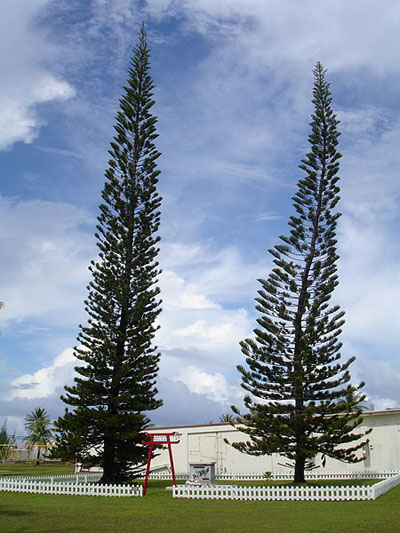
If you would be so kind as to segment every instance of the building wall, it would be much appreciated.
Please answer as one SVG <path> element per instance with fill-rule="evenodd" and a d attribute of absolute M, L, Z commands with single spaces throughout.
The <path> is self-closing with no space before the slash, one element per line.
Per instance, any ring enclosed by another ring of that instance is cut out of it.
<path fill-rule="evenodd" d="M 228 424 L 216 424 L 193 426 L 177 426 L 165 428 L 151 428 L 150 432 L 175 431 L 180 434 L 180 442 L 172 446 L 176 474 L 189 474 L 189 463 L 216 463 L 216 474 L 228 473 L 279 472 L 287 472 L 288 468 L 284 466 L 288 459 L 278 455 L 255 457 L 244 454 L 236 450 L 225 441 L 231 442 L 247 440 L 248 436 Z M 372 427 L 373 431 L 369 436 L 369 442 L 364 451 L 366 457 L 363 461 L 353 464 L 348 464 L 327 458 L 325 468 L 318 469 L 328 471 L 344 471 L 385 470 L 400 469 L 400 409 L 365 413 L 360 431 Z M 152 459 L 151 468 L 169 468 L 168 449 L 162 449 L 159 456 Z M 320 457 L 316 456 L 316 464 L 320 464 Z"/>

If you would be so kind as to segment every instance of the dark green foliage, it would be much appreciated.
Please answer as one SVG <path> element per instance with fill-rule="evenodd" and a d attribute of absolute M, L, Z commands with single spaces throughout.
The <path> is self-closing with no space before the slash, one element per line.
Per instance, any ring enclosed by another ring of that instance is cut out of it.
<path fill-rule="evenodd" d="M 104 470 L 102 482 L 118 482 L 126 479 L 128 468 L 144 461 L 148 449 L 140 445 L 150 421 L 144 412 L 158 408 L 162 402 L 156 398 L 155 378 L 158 370 L 159 354 L 152 343 L 156 330 L 155 321 L 160 311 L 159 290 L 156 284 L 160 271 L 156 259 L 159 250 L 157 246 L 161 199 L 156 190 L 159 172 L 156 168 L 156 161 L 160 154 L 153 143 L 157 136 L 155 125 L 157 120 L 150 112 L 154 85 L 149 73 L 149 54 L 144 27 L 142 27 L 138 46 L 134 48 L 128 82 L 116 118 L 116 135 L 111 143 L 109 167 L 106 172 L 96 236 L 100 259 L 91 263 L 92 280 L 88 287 L 89 294 L 85 305 L 90 318 L 87 326 L 82 326 L 78 339 L 81 345 L 75 349 L 75 355 L 83 364 L 76 369 L 79 375 L 73 387 L 67 387 L 63 400 L 76 409 L 67 412 L 56 424 L 58 431 L 56 456 L 66 459 L 76 459 L 88 465 L 101 464 Z"/>
<path fill-rule="evenodd" d="M 39 407 L 35 409 L 25 417 L 25 428 L 27 432 L 27 436 L 24 438 L 24 442 L 29 445 L 37 446 L 37 465 L 39 463 L 41 448 L 39 447 L 50 444 L 52 437 L 52 432 L 50 428 L 50 420 L 45 409 Z"/>
<path fill-rule="evenodd" d="M 0 444 L 5 444 L 5 445 L 9 444 L 11 439 L 10 438 L 8 435 L 7 420 L 4 420 L 4 421 L 0 429 Z"/>
<path fill-rule="evenodd" d="M 219 418 L 219 422 L 224 423 L 228 423 L 233 425 L 240 421 L 240 417 L 233 415 L 229 413 L 223 413 Z"/>
<path fill-rule="evenodd" d="M 302 161 L 300 167 L 305 173 L 293 198 L 296 215 L 289 218 L 290 235 L 279 237 L 283 243 L 276 246 L 270 251 L 274 258 L 275 267 L 266 280 L 261 279 L 256 308 L 261 315 L 257 320 L 259 327 L 254 330 L 256 340 L 248 339 L 240 343 L 249 369 L 238 367 L 242 375 L 242 387 L 249 393 L 244 400 L 249 413 L 241 416 L 244 430 L 252 439 L 246 443 L 234 443 L 235 447 L 244 452 L 255 455 L 281 453 L 295 464 L 295 482 L 304 482 L 304 469 L 318 453 L 347 462 L 360 461 L 360 454 L 355 453 L 365 445 L 353 430 L 360 422 L 362 394 L 356 393 L 365 383 L 355 386 L 350 384 L 349 367 L 355 357 L 341 363 L 341 344 L 339 340 L 344 314 L 337 306 L 329 307 L 329 301 L 338 282 L 337 270 L 336 229 L 339 214 L 334 210 L 339 198 L 338 174 L 340 155 L 337 151 L 338 138 L 337 121 L 331 107 L 331 95 L 322 65 L 318 63 L 314 69 L 313 112 L 309 140 L 311 150 Z"/>
<path fill-rule="evenodd" d="M 35 409 L 25 417 L 25 428 L 27 432 L 27 436 L 23 439 L 25 443 L 31 445 L 47 445 L 51 442 L 52 433 L 50 426 L 50 420 L 45 409 L 39 407 Z"/>

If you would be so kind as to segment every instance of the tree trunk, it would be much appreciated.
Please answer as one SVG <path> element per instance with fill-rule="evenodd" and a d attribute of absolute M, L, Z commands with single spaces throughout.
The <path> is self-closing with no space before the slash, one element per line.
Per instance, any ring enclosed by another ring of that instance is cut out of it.
<path fill-rule="evenodd" d="M 103 474 L 99 482 L 100 483 L 112 484 L 117 482 L 116 478 L 115 465 L 115 449 L 114 442 L 105 438 L 104 445 Z"/>
<path fill-rule="evenodd" d="M 304 483 L 305 481 L 305 464 L 306 458 L 301 454 L 297 453 L 296 455 L 295 464 L 295 468 L 294 483 Z"/>

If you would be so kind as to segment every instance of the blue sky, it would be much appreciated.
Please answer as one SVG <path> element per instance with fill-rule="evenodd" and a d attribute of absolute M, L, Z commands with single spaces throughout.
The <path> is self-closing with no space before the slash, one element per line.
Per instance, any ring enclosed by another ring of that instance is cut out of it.
<path fill-rule="evenodd" d="M 6 305 L 0 312 L 0 419 L 7 417 L 10 430 L 23 431 L 22 417 L 36 406 L 45 407 L 53 419 L 65 409 L 59 398 L 63 385 L 73 380 L 73 351 L 79 323 L 86 321 L 83 305 L 88 281 L 88 262 L 97 254 L 93 233 L 118 101 L 127 77 L 129 56 L 142 20 L 146 21 L 151 52 L 159 135 L 162 206 L 161 286 L 164 300 L 158 344 L 162 353 L 158 386 L 165 405 L 151 416 L 156 424 L 201 423 L 217 419 L 232 403 L 241 404 L 241 388 L 236 366 L 244 361 L 237 342 L 250 335 L 257 316 L 254 307 L 258 278 L 267 276 L 272 263 L 267 251 L 287 229 L 292 196 L 301 173 L 297 166 L 307 150 L 308 123 L 311 111 L 312 67 L 320 60 L 328 70 L 335 110 L 341 122 L 341 213 L 338 235 L 340 284 L 334 298 L 346 312 L 343 357 L 357 356 L 352 372 L 354 381 L 365 380 L 369 400 L 377 409 L 400 405 L 400 318 L 398 307 L 400 292 L 399 248 L 400 90 L 400 4 L 394 0 L 386 0 L 384 8 L 373 0 L 345 2 L 242 0 L 3 0 L 0 5 L 0 241 L 1 251 L 0 298 Z"/>

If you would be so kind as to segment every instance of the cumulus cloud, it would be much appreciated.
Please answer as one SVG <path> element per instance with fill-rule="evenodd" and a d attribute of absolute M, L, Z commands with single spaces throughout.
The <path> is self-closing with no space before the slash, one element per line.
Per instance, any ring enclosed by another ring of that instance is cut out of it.
<path fill-rule="evenodd" d="M 15 431 L 18 436 L 24 435 L 24 417 L 38 407 L 45 409 L 52 421 L 63 414 L 66 406 L 59 397 L 64 391 L 64 385 L 72 385 L 75 374 L 74 367 L 80 362 L 74 357 L 72 348 L 66 348 L 57 355 L 47 366 L 43 366 L 33 373 L 23 374 L 12 380 L 5 395 L 0 400 L 0 417 L 7 420 L 7 426 L 10 433 Z"/>
<path fill-rule="evenodd" d="M 377 355 L 376 359 L 358 359 L 355 364 L 356 376 L 361 377 L 366 381 L 365 392 L 367 394 L 369 402 L 373 403 L 376 409 L 390 408 L 395 407 L 400 405 L 400 371 L 397 365 L 397 361 L 391 362 Z"/>
<path fill-rule="evenodd" d="M 205 348 L 217 350 L 222 346 L 226 347 L 232 343 L 238 344 L 239 340 L 242 340 L 243 336 L 247 333 L 246 326 L 249 322 L 246 310 L 236 310 L 230 313 L 225 310 L 221 316 L 211 317 L 207 320 L 201 319 L 194 322 L 183 328 L 180 328 L 172 332 L 176 337 L 187 339 L 187 344 L 200 346 L 204 349 Z"/>
<path fill-rule="evenodd" d="M 218 153 L 228 155 L 225 161 L 233 167 L 241 157 L 262 161 L 261 149 L 267 153 L 271 148 L 281 158 L 279 135 L 283 130 L 287 139 L 297 139 L 300 118 L 309 107 L 312 68 L 318 59 L 334 73 L 346 73 L 347 80 L 351 80 L 352 89 L 363 87 L 365 78 L 357 74 L 361 71 L 375 77 L 375 84 L 383 83 L 384 75 L 398 73 L 399 68 L 396 53 L 400 43 L 400 38 L 392 23 L 400 14 L 399 4 L 394 0 L 387 2 L 385 11 L 372 1 L 357 0 L 351 3 L 341 0 L 332 4 L 323 4 L 310 0 L 297 4 L 289 0 L 277 3 L 260 0 L 216 2 L 205 0 L 190 2 L 154 0 L 148 2 L 145 11 L 157 20 L 175 18 L 184 32 L 201 35 L 207 42 L 212 41 L 212 50 L 193 70 L 191 98 L 192 103 L 198 99 L 198 113 L 215 147 L 208 146 L 208 160 Z M 190 130 L 196 124 L 188 117 L 189 129 L 183 139 L 193 139 L 201 149 L 201 137 L 190 135 Z M 268 101 L 274 101 L 274 106 L 268 106 Z M 247 179 L 252 177 L 247 167 Z M 240 122 L 240 132 L 235 127 Z M 214 179 L 219 172 L 212 172 Z M 310 76 L 304 76 L 304 72 L 310 72 Z M 202 163 L 199 157 L 198 169 Z"/>
<path fill-rule="evenodd" d="M 8 324 L 16 325 L 23 320 L 38 318 L 45 321 L 40 325 L 58 324 L 71 324 L 77 308 L 81 308 L 85 293 L 85 285 L 88 279 L 88 262 L 96 254 L 92 235 L 83 229 L 93 224 L 93 217 L 84 209 L 66 203 L 37 200 L 19 201 L 0 197 L 0 239 L 2 254 L 0 292 L 6 304 L 0 318 Z"/>
<path fill-rule="evenodd" d="M 204 370 L 193 365 L 190 365 L 185 368 L 181 369 L 178 375 L 172 379 L 174 381 L 178 381 L 183 383 L 187 386 L 191 393 L 202 394 L 207 398 L 224 405 L 228 405 L 241 400 L 243 396 L 241 390 L 238 386 L 229 383 L 223 374 L 219 373 L 214 374 L 210 374 L 204 371 Z"/>
<path fill-rule="evenodd" d="M 7 49 L 10 53 L 2 55 L 2 82 L 0 92 L 0 150 L 8 149 L 18 140 L 29 144 L 38 136 L 40 127 L 44 124 L 44 119 L 38 110 L 38 105 L 56 100 L 63 101 L 74 96 L 75 91 L 71 84 L 54 74 L 44 65 L 54 57 L 54 48 L 45 39 L 43 35 L 35 24 L 35 19 L 50 2 L 46 0 L 41 0 L 34 2 L 27 0 L 22 0 L 18 3 L 7 0 L 2 3 L 2 15 L 0 19 L 0 45 L 3 50 Z"/>
<path fill-rule="evenodd" d="M 196 242 L 189 244 L 167 241 L 163 247 L 161 263 L 167 267 L 160 279 L 163 302 L 163 310 L 159 319 L 161 327 L 157 334 L 157 341 L 168 362 L 162 361 L 163 368 L 168 368 L 168 377 L 173 377 L 184 361 L 197 360 L 204 360 L 221 371 L 230 370 L 240 359 L 239 341 L 250 334 L 252 326 L 252 318 L 249 312 L 240 305 L 243 294 L 251 300 L 255 293 L 256 279 L 264 265 L 259 263 L 253 264 L 233 247 L 219 247 L 211 243 Z"/>
<path fill-rule="evenodd" d="M 400 403 L 398 399 L 388 398 L 382 397 L 378 395 L 376 396 L 369 396 L 368 399 L 369 402 L 367 407 L 371 410 L 384 410 L 389 409 L 398 408 Z"/>
<path fill-rule="evenodd" d="M 339 108 L 336 114 L 340 122 L 339 128 L 342 134 L 346 136 L 347 140 L 352 143 L 352 151 L 358 144 L 358 148 L 364 147 L 366 143 L 373 142 L 376 138 L 377 131 L 381 133 L 389 129 L 393 124 L 393 118 L 390 112 L 384 108 L 370 105 L 362 107 L 354 107 L 350 109 Z"/>
<path fill-rule="evenodd" d="M 400 14 L 400 8 L 395 0 L 387 1 L 384 11 L 372 0 L 356 0 L 351 3 L 339 0 L 333 4 L 321 4 L 313 0 L 307 0 L 299 4 L 286 0 L 277 3 L 260 0 L 231 0 L 216 2 L 209 0 L 199 0 L 194 3 L 189 0 L 183 2 L 175 0 L 150 0 L 147 4 L 147 12 L 155 17 L 168 17 L 179 14 L 189 30 L 217 38 L 226 38 L 231 42 L 238 38 L 245 47 L 244 52 L 252 55 L 255 64 L 272 63 L 282 65 L 282 61 L 296 59 L 298 64 L 323 55 L 336 67 L 345 67 L 350 65 L 358 67 L 371 66 L 380 71 L 398 69 L 393 60 L 393 55 L 399 43 L 398 32 L 394 31 L 394 22 Z"/>
<path fill-rule="evenodd" d="M 64 385 L 71 384 L 75 375 L 74 368 L 78 362 L 75 357 L 71 348 L 67 348 L 55 357 L 50 366 L 40 369 L 32 374 L 25 374 L 15 379 L 11 382 L 10 401 L 18 398 L 22 399 L 24 398 L 29 400 L 36 399 L 46 398 L 55 394 L 58 390 L 63 388 Z"/>
<path fill-rule="evenodd" d="M 253 253 L 246 256 L 239 247 L 228 244 L 223 246 L 216 240 L 200 240 L 188 243 L 170 238 L 163 243 L 160 261 L 170 271 L 178 272 L 185 281 L 185 290 L 195 290 L 199 294 L 207 295 L 207 306 L 215 308 L 219 307 L 222 303 L 231 305 L 240 303 L 254 296 L 257 288 L 257 279 L 263 276 L 271 261 L 264 250 L 257 250 L 257 254 Z M 160 279 L 164 290 L 169 294 L 174 287 L 172 278 Z"/>
<path fill-rule="evenodd" d="M 195 283 L 190 282 L 186 283 L 184 279 L 172 271 L 166 270 L 160 275 L 160 285 L 162 289 L 164 301 L 168 308 L 197 309 L 214 309 L 219 307 L 219 305 L 208 298 L 205 294 L 201 294 Z"/>
<path fill-rule="evenodd" d="M 17 4 L 7 0 L 0 24 L 0 42 L 14 51 L 4 58 L 3 82 L 0 98 L 0 148 L 11 147 L 16 141 L 33 142 L 45 120 L 37 104 L 55 101 L 64 102 L 70 126 L 68 150 L 45 147 L 38 148 L 92 162 L 92 168 L 101 169 L 105 159 L 105 140 L 111 129 L 110 85 L 103 84 L 104 68 L 99 64 L 107 58 L 107 73 L 121 78 L 134 28 L 144 13 L 157 22 L 171 22 L 186 36 L 202 36 L 204 48 L 168 81 L 159 62 L 166 50 L 157 46 L 173 46 L 177 38 L 171 33 L 166 41 L 158 39 L 154 27 L 149 34 L 156 61 L 157 93 L 165 185 L 161 179 L 164 219 L 161 261 L 164 272 L 160 279 L 164 303 L 157 340 L 163 353 L 160 376 L 167 406 L 164 410 L 174 421 L 174 411 L 186 411 L 180 420 L 193 421 L 190 410 L 205 422 L 237 393 L 226 377 L 243 358 L 237 343 L 251 333 L 258 277 L 265 277 L 271 265 L 265 250 L 274 239 L 269 227 L 278 228 L 289 203 L 283 205 L 282 187 L 290 196 L 296 177 L 292 173 L 304 151 L 312 81 L 311 68 L 319 58 L 334 76 L 333 88 L 341 97 L 340 113 L 344 147 L 340 235 L 340 285 L 335 297 L 348 313 L 344 339 L 362 361 L 367 353 L 393 360 L 392 376 L 400 338 L 397 305 L 400 295 L 399 258 L 393 243 L 399 205 L 399 119 L 384 103 L 372 105 L 366 100 L 346 108 L 348 95 L 363 91 L 371 78 L 371 94 L 380 88 L 390 74 L 393 92 L 397 91 L 399 33 L 393 25 L 400 12 L 398 2 L 388 1 L 383 11 L 376 2 L 360 0 L 321 5 L 315 1 L 274 3 L 260 0 L 198 1 L 150 0 L 146 3 L 127 0 L 88 0 L 88 17 L 67 17 L 82 10 L 79 0 L 56 2 L 23 0 Z M 82 307 L 88 275 L 86 266 L 95 253 L 92 237 L 81 228 L 93 222 L 85 210 L 60 202 L 2 200 L 0 204 L 0 236 L 4 267 L 1 274 L 0 297 L 7 304 L 0 317 L 31 336 L 37 331 L 84 320 Z M 56 395 L 43 384 L 49 376 L 59 379 L 61 367 L 54 360 L 13 380 L 15 410 L 42 397 L 43 403 Z M 396 401 L 395 382 L 387 393 L 384 381 L 373 381 L 382 370 L 359 366 L 358 375 L 367 381 L 369 395 L 384 405 Z M 51 43 L 34 21 L 49 8 L 63 29 Z M 68 65 L 74 82 L 60 74 L 55 62 L 62 42 L 69 43 L 62 65 Z M 75 82 L 79 82 L 78 97 L 72 100 Z M 252 238 L 244 227 L 251 223 Z M 85 74 L 90 63 L 91 77 Z"/>
<path fill-rule="evenodd" d="M 93 223 L 92 217 L 84 210 L 67 204 L 41 201 L 18 201 L 3 198 L 0 202 L 0 237 L 3 253 L 2 283 L 0 289 L 6 305 L 1 314 L 3 331 L 6 336 L 14 327 L 22 334 L 35 338 L 51 328 L 57 336 L 57 328 L 69 325 L 77 326 L 78 308 L 81 319 L 85 320 L 82 305 L 88 279 L 87 265 L 95 251 L 92 235 L 84 230 Z M 244 309 L 225 306 L 218 298 L 225 293 L 224 300 L 238 282 L 235 276 L 252 268 L 237 251 L 220 249 L 213 255 L 209 246 L 206 265 L 210 265 L 206 275 L 197 259 L 207 255 L 202 244 L 185 245 L 176 243 L 170 247 L 167 264 L 176 270 L 166 269 L 161 278 L 164 311 L 159 318 L 162 326 L 157 338 L 162 352 L 161 379 L 172 379 L 178 375 L 181 380 L 187 377 L 186 368 L 191 359 L 205 362 L 215 369 L 214 380 L 219 389 L 212 394 L 207 383 L 207 373 L 198 371 L 203 386 L 196 390 L 191 382 L 190 394 L 195 394 L 198 402 L 209 399 L 218 403 L 229 402 L 233 392 L 222 374 L 226 369 L 230 370 L 236 359 L 241 357 L 238 342 L 248 334 L 251 327 L 251 320 Z M 74 361 L 71 349 L 66 349 L 47 364 L 42 364 L 39 369 L 20 375 L 12 380 L 8 394 L 17 409 L 19 401 L 27 411 L 35 402 L 53 398 L 58 405 L 57 414 L 61 412 L 62 404 L 56 400 L 64 384 L 72 381 Z M 219 287 L 223 280 L 223 270 L 226 276 L 226 288 Z M 31 361 L 33 368 L 39 361 Z"/>
<path fill-rule="evenodd" d="M 220 365 L 221 368 L 231 365 L 240 356 L 239 341 L 248 335 L 252 324 L 250 317 L 244 309 L 230 309 L 222 307 L 205 309 L 171 308 L 166 305 L 160 319 L 161 328 L 157 334 L 157 341 L 162 352 L 174 352 L 178 350 L 195 353 L 197 358 L 204 358 L 208 360 L 213 360 L 215 365 Z"/>
<path fill-rule="evenodd" d="M 204 395 L 190 391 L 186 384 L 181 381 L 173 380 L 164 378 L 160 378 L 158 382 L 159 396 L 163 401 L 163 406 L 155 411 L 148 414 L 154 424 L 159 426 L 197 424 L 204 424 L 211 421 L 218 422 L 220 415 L 227 411 L 227 406 L 224 407 L 219 401 L 215 401 Z"/>
<path fill-rule="evenodd" d="M 178 376 L 171 379 L 161 375 L 158 381 L 159 397 L 163 399 L 164 405 L 155 412 L 148 412 L 149 416 L 154 423 L 161 425 L 204 423 L 211 421 L 218 421 L 219 416 L 229 409 L 229 405 L 233 402 L 241 402 L 242 395 L 238 386 L 229 382 L 221 373 L 210 374 L 192 364 L 181 370 Z M 67 348 L 55 357 L 49 366 L 44 367 L 33 373 L 20 376 L 12 381 L 10 391 L 6 398 L 0 404 L 0 416 L 8 418 L 10 430 L 16 428 L 18 434 L 23 433 L 23 417 L 39 405 L 47 410 L 52 420 L 63 414 L 66 405 L 58 398 L 63 391 L 64 385 L 72 384 L 75 373 L 74 368 L 78 362 L 74 356 L 72 348 Z"/>
<path fill-rule="evenodd" d="M 367 125 L 365 129 L 359 128 L 354 144 L 351 139 L 344 155 L 342 169 L 342 200 L 338 208 L 344 213 L 339 224 L 338 241 L 341 258 L 339 265 L 340 284 L 334 295 L 347 313 L 347 322 L 345 328 L 345 338 L 353 343 L 358 353 L 378 357 L 386 357 L 393 362 L 397 359 L 398 346 L 400 341 L 400 324 L 398 312 L 398 303 L 400 296 L 400 278 L 398 266 L 400 259 L 399 249 L 395 242 L 396 238 L 400 205 L 400 188 L 397 170 L 400 164 L 400 158 L 398 150 L 398 139 L 400 132 L 399 119 L 396 112 L 390 114 L 390 121 L 385 121 L 380 127 Z M 376 122 L 381 113 L 373 114 L 372 122 Z M 375 132 L 371 140 L 371 129 Z"/>

